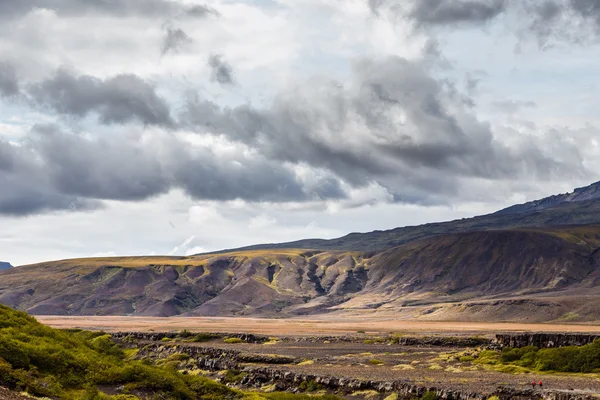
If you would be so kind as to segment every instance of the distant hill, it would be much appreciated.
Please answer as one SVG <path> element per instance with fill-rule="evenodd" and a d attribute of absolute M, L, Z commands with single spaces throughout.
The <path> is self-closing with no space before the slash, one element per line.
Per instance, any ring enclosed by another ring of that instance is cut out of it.
<path fill-rule="evenodd" d="M 0 272 L 0 302 L 33 314 L 85 315 L 195 316 L 200 315 L 227 316 L 288 316 L 327 313 L 390 313 L 396 318 L 543 321 L 559 320 L 580 321 L 600 320 L 597 303 L 600 298 L 600 225 L 574 227 L 518 229 L 451 234 L 417 240 L 379 253 L 367 252 L 284 250 L 265 250 L 187 257 L 132 257 L 65 260 L 20 267 Z"/>
<path fill-rule="evenodd" d="M 35 314 L 75 315 L 210 316 L 290 316 L 329 313 L 376 313 L 394 318 L 483 321 L 570 322 L 600 321 L 600 209 L 599 182 L 571 193 L 511 207 L 493 214 L 455 221 L 364 233 L 355 233 L 333 240 L 311 239 L 288 243 L 257 245 L 243 249 L 186 257 L 130 257 L 79 259 L 48 262 L 0 271 L 0 303 Z"/>
<path fill-rule="evenodd" d="M 3 270 L 11 268 L 13 268 L 13 267 L 10 263 L 6 262 L 1 262 L 0 260 L 0 271 Z"/>
<path fill-rule="evenodd" d="M 308 239 L 290 242 L 271 244 L 260 244 L 225 250 L 221 252 L 248 250 L 295 248 L 330 250 L 345 250 L 380 251 L 404 244 L 419 239 L 446 234 L 488 230 L 509 229 L 525 227 L 544 227 L 591 224 L 600 223 L 600 198 L 591 200 L 557 202 L 551 207 L 541 207 L 537 209 L 533 206 L 524 205 L 520 208 L 508 209 L 492 214 L 447 222 L 432 223 L 416 226 L 403 227 L 382 231 L 375 231 L 367 233 L 352 233 L 342 237 L 328 240 L 322 239 Z M 538 204 L 546 204 L 544 200 L 540 200 Z M 531 211 L 525 211 L 526 207 Z"/>
<path fill-rule="evenodd" d="M 594 201 L 600 201 L 600 182 L 597 182 L 588 186 L 576 189 L 571 193 L 556 195 L 542 199 L 518 205 L 515 205 L 499 211 L 494 214 L 499 215 L 514 214 L 529 213 L 543 210 L 559 206 L 570 203 L 576 203 Z"/>

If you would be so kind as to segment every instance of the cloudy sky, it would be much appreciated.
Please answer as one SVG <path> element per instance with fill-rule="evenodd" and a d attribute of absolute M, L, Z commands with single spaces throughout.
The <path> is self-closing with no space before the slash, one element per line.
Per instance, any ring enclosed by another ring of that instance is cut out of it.
<path fill-rule="evenodd" d="M 349 233 L 467 217 L 600 181 L 600 112 L 600 3 L 596 0 L 211 0 L 0 0 L 0 258 L 16 265 L 63 258 L 106 255 L 188 254 L 265 242 L 278 242 L 312 237 L 331 238 Z"/>

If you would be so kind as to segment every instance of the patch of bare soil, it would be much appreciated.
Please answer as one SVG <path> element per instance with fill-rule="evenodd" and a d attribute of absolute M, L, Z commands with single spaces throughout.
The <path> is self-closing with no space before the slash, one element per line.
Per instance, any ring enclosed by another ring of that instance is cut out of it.
<path fill-rule="evenodd" d="M 378 334 L 393 332 L 438 333 L 451 333 L 458 335 L 494 334 L 505 332 L 567 332 L 600 333 L 600 325 L 503 323 L 464 322 L 413 321 L 367 315 L 353 316 L 336 316 L 327 315 L 313 317 L 309 319 L 275 319 L 220 317 L 168 317 L 94 316 L 73 317 L 67 316 L 36 316 L 39 321 L 55 328 L 67 328 L 100 329 L 108 332 L 125 331 L 147 332 L 152 331 L 177 331 L 185 329 L 192 331 L 205 332 L 247 333 L 277 336 L 345 335 L 362 331 Z"/>

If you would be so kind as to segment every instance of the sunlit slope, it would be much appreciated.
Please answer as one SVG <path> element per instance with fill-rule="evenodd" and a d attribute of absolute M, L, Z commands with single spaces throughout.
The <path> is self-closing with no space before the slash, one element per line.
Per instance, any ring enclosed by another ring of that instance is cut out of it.
<path fill-rule="evenodd" d="M 169 316 L 192 311 L 206 315 L 233 314 L 276 313 L 286 308 L 325 294 L 341 294 L 362 286 L 355 283 L 354 271 L 364 280 L 363 255 L 351 252 L 307 252 L 303 250 L 285 250 L 281 251 L 256 251 L 222 254 L 218 256 L 101 258 L 64 260 L 19 267 L 3 274 L 0 280 L 0 302 L 38 314 L 127 314 Z"/>
<path fill-rule="evenodd" d="M 405 313 L 413 307 L 440 303 L 451 304 L 482 301 L 496 301 L 496 310 L 486 308 L 485 312 L 501 320 L 512 316 L 495 312 L 517 298 L 524 310 L 548 305 L 552 310 L 536 316 L 536 320 L 556 319 L 569 312 L 571 320 L 597 319 L 595 308 L 588 305 L 597 300 L 600 281 L 600 225 L 574 227 L 482 231 L 432 237 L 415 241 L 380 252 L 310 251 L 298 249 L 241 251 L 222 254 L 185 257 L 131 257 L 64 260 L 20 267 L 0 273 L 0 302 L 37 314 L 172 316 L 176 315 L 241 316 L 307 315 L 326 312 L 395 311 Z"/>

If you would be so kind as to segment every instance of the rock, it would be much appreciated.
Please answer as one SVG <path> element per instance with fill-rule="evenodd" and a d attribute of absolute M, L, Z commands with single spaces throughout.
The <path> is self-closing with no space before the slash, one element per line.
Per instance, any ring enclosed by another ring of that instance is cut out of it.
<path fill-rule="evenodd" d="M 518 348 L 529 346 L 534 346 L 540 348 L 554 348 L 570 346 L 581 346 L 589 344 L 596 340 L 600 339 L 600 335 L 580 334 L 563 334 L 527 333 L 525 334 L 501 334 L 497 335 L 494 344 L 501 348 L 505 347 Z"/>

